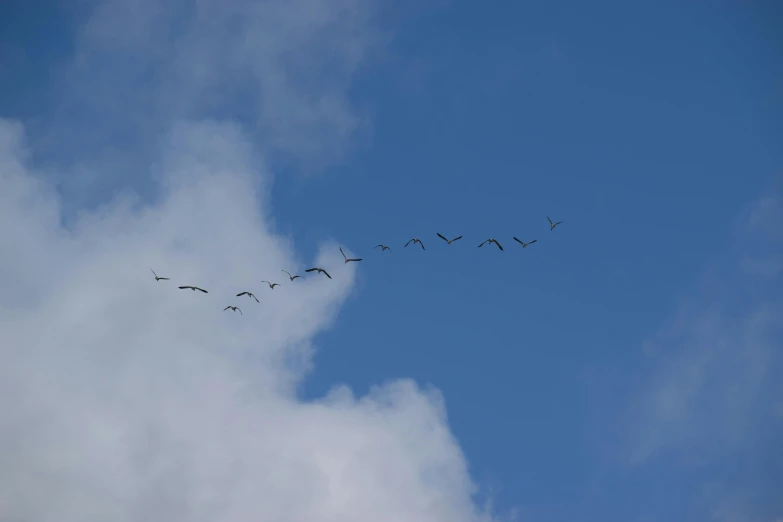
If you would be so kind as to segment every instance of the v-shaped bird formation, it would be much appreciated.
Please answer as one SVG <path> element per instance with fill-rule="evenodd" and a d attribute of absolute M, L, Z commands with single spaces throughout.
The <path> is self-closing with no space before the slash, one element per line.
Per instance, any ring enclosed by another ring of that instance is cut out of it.
<path fill-rule="evenodd" d="M 478 248 L 488 245 L 494 244 L 501 252 L 505 250 L 498 240 L 494 238 L 489 238 L 479 244 Z M 328 280 L 333 278 L 323 267 L 314 267 L 304 271 L 307 273 L 323 274 Z M 464 237 L 462 235 L 449 239 L 439 232 L 435 234 L 448 245 L 451 245 Z M 424 244 L 420 238 L 412 238 L 403 246 L 406 247 L 418 244 L 422 250 L 426 250 Z M 197 286 L 189 285 L 179 286 L 177 289 L 197 291 L 207 294 L 208 291 Z M 360 262 L 364 258 L 349 258 L 340 247 L 340 252 L 346 264 L 350 262 Z M 244 291 L 236 294 L 236 297 L 246 296 L 260 303 L 255 294 L 249 291 Z M 537 239 L 525 242 L 514 236 L 513 240 L 520 244 L 524 248 L 536 243 Z M 239 307 L 234 305 L 228 305 L 222 311 L 230 310 L 244 315 Z M 553 222 L 547 215 L 546 217 L 550 227 L 550 232 L 564 221 Z M 378 244 L 372 250 L 381 248 L 381 252 L 388 251 L 391 253 L 391 248 L 384 244 Z M 156 272 L 150 267 L 156 281 L 167 281 L 172 278 L 158 276 Z M 267 284 L 272 291 L 281 284 L 265 280 L 260 281 Z M 303 278 L 299 275 L 293 275 L 289 272 L 285 270 L 280 271 L 286 273 L 292 283 L 298 278 Z"/>

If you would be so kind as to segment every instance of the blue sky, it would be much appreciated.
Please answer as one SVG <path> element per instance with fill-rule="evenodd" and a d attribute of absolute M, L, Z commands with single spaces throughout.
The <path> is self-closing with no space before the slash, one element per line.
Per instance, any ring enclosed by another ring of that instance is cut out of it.
<path fill-rule="evenodd" d="M 230 120 L 242 125 L 275 174 L 268 201 L 274 226 L 308 259 L 331 237 L 362 258 L 354 286 L 330 328 L 316 335 L 312 369 L 297 386 L 302 401 L 317 399 L 342 382 L 362 396 L 375 385 L 405 377 L 442 391 L 452 432 L 465 455 L 471 476 L 498 514 L 517 513 L 518 521 L 601 520 L 774 521 L 783 515 L 783 502 L 772 485 L 783 483 L 783 390 L 776 377 L 783 368 L 781 317 L 783 85 L 783 9 L 771 2 L 661 2 L 654 6 L 612 1 L 484 4 L 455 0 L 447 2 L 380 4 L 355 9 L 353 18 L 327 38 L 347 39 L 314 56 L 293 54 L 291 80 L 277 114 L 265 106 L 241 72 L 203 88 L 177 116 Z M 32 153 L 30 163 L 60 190 L 64 222 L 106 203 L 120 191 L 134 191 L 141 205 L 161 198 L 155 151 L 169 121 L 156 110 L 165 98 L 146 97 L 178 85 L 151 49 L 161 45 L 173 57 L 179 28 L 152 28 L 149 42 L 90 48 L 85 67 L 74 65 L 90 43 L 78 40 L 95 6 L 53 3 L 48 10 L 6 1 L 0 8 L 0 117 L 22 121 Z M 292 114 L 311 90 L 343 100 L 318 107 L 318 118 Z M 476 246 L 488 237 L 498 238 L 506 251 Z M 402 246 L 412 237 L 421 237 L 427 250 Z M 448 247 L 435 234 L 465 237 Z M 523 251 L 511 237 L 539 241 Z M 545 215 L 565 222 L 550 233 Z M 392 246 L 392 253 L 371 250 L 378 242 Z M 311 2 L 327 11 L 337 4 Z M 361 38 L 361 60 L 352 54 Z"/>

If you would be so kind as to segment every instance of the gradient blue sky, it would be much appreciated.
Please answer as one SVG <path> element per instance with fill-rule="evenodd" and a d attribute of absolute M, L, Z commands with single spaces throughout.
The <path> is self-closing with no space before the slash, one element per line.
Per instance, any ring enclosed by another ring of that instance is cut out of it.
<path fill-rule="evenodd" d="M 319 240 L 332 236 L 366 259 L 358 269 L 358 285 L 331 329 L 318 337 L 313 369 L 301 387 L 302 399 L 318 398 L 339 382 L 363 394 L 373 385 L 405 376 L 440 389 L 445 397 L 451 427 L 466 456 L 474 480 L 499 513 L 516 512 L 520 521 L 774 521 L 783 515 L 783 385 L 781 270 L 783 263 L 783 7 L 772 2 L 717 1 L 489 3 L 457 1 L 378 3 L 373 14 L 377 40 L 350 78 L 349 99 L 363 123 L 351 133 L 339 127 L 323 139 L 324 150 L 270 148 L 276 175 L 270 198 L 275 224 L 307 256 L 314 255 Z M 142 120 L 156 105 L 140 95 L 112 106 L 67 86 L 85 80 L 67 68 L 79 49 L 74 39 L 91 13 L 92 4 L 6 2 L 0 3 L 0 116 L 24 122 L 36 166 L 66 165 L 71 175 L 55 179 L 63 199 L 64 221 L 108 201 L 119 190 L 137 191 L 143 203 L 158 198 L 154 168 L 149 168 L 158 122 Z M 95 58 L 90 74 L 119 97 L 158 87 L 157 70 L 129 52 L 115 60 L 110 53 Z M 245 110 L 253 95 L 238 87 L 190 116 L 232 119 L 248 126 L 259 144 L 269 137 Z M 79 174 L 79 163 L 109 157 L 126 166 L 111 175 Z M 505 251 L 475 247 L 490 235 L 502 241 Z M 302 84 L 332 81 L 328 72 L 306 77 Z M 428 250 L 402 246 L 412 237 L 421 237 Z M 465 238 L 447 247 L 434 233 Z M 511 237 L 539 241 L 523 251 Z M 550 233 L 545 216 L 565 222 Z M 378 242 L 390 245 L 394 253 L 371 251 Z"/>

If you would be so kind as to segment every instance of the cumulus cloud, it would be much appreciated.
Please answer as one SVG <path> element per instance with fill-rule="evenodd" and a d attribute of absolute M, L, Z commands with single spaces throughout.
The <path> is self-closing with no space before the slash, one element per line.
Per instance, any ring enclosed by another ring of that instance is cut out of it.
<path fill-rule="evenodd" d="M 380 34 L 371 21 L 375 4 L 361 0 L 171 1 L 110 0 L 78 4 L 88 9 L 75 39 L 73 57 L 61 66 L 50 94 L 54 108 L 32 116 L 27 124 L 0 119 L 0 372 L 0 516 L 3 521 L 339 521 L 471 521 L 491 519 L 472 502 L 473 488 L 462 453 L 450 432 L 441 395 L 407 380 L 382 384 L 361 398 L 342 385 L 318 401 L 301 401 L 294 390 L 311 368 L 313 337 L 336 320 L 343 300 L 353 291 L 356 266 L 343 264 L 335 240 L 326 237 L 315 259 L 300 259 L 292 239 L 277 234 L 272 226 L 270 154 L 293 154 L 301 166 L 320 166 L 340 158 L 361 118 L 348 101 L 349 82 Z M 82 208 L 77 197 L 97 182 L 116 194 L 96 207 Z M 301 272 L 314 264 L 329 269 L 334 280 L 317 275 L 290 283 L 280 271 Z M 145 198 L 132 189 L 140 177 L 155 183 Z M 175 288 L 190 284 L 207 288 L 207 295 Z M 271 291 L 259 281 L 276 278 L 284 286 Z M 234 295 L 245 289 L 255 292 L 261 303 Z M 221 311 L 229 304 L 241 306 L 244 315 Z M 173 280 L 155 282 L 149 268 Z"/>
<path fill-rule="evenodd" d="M 393 382 L 357 399 L 343 386 L 313 404 L 298 401 L 294 387 L 308 369 L 312 336 L 330 324 L 353 285 L 355 267 L 342 263 L 333 243 L 325 243 L 314 261 L 298 259 L 290 241 L 268 228 L 263 172 L 254 171 L 251 148 L 234 125 L 210 123 L 179 124 L 164 145 L 165 187 L 160 202 L 151 207 L 127 195 L 81 217 L 66 229 L 61 225 L 57 194 L 26 168 L 22 125 L 3 121 L 0 126 L 0 220 L 2 327 L 0 331 L 0 507 L 3 520 L 70 521 L 136 520 L 467 521 L 481 518 L 471 499 L 472 487 L 463 457 L 448 428 L 442 399 L 435 390 L 421 390 L 411 381 Z M 332 269 L 333 280 L 312 276 L 270 291 L 258 280 L 278 277 L 280 268 L 301 272 L 310 263 Z M 177 290 L 179 284 L 197 284 L 209 290 L 207 295 Z M 237 299 L 234 294 L 247 289 L 256 292 L 261 302 Z M 245 316 L 221 311 L 228 303 L 241 305 Z M 148 266 L 174 280 L 154 282 Z"/>

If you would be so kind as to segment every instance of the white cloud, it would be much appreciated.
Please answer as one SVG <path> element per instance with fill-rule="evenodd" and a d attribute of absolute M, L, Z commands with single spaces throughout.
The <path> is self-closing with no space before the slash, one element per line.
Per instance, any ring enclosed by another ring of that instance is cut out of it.
<path fill-rule="evenodd" d="M 404 380 L 387 384 L 358 399 L 344 386 L 314 404 L 298 401 L 293 389 L 308 369 L 311 338 L 335 319 L 341 303 L 353 287 L 355 266 L 342 263 L 336 243 L 326 242 L 315 260 L 298 259 L 291 241 L 270 231 L 264 177 L 238 127 L 229 124 L 193 123 L 176 125 L 163 146 L 164 196 L 150 207 L 126 195 L 63 229 L 56 194 L 28 170 L 21 125 L 0 119 L 0 339 L 0 518 L 10 521 L 65 522 L 166 520 L 171 521 L 469 521 L 483 518 L 471 500 L 473 489 L 462 454 L 450 433 L 440 395 Z M 300 272 L 312 264 L 332 269 L 333 281 L 315 275 L 290 284 L 280 269 Z M 207 295 L 176 289 L 179 284 L 199 284 L 210 291 Z M 244 289 L 256 292 L 261 303 L 233 296 Z M 272 291 L 259 282 L 271 277 L 284 285 Z M 245 316 L 221 311 L 228 304 L 240 304 Z M 148 267 L 173 280 L 155 283 Z"/>

